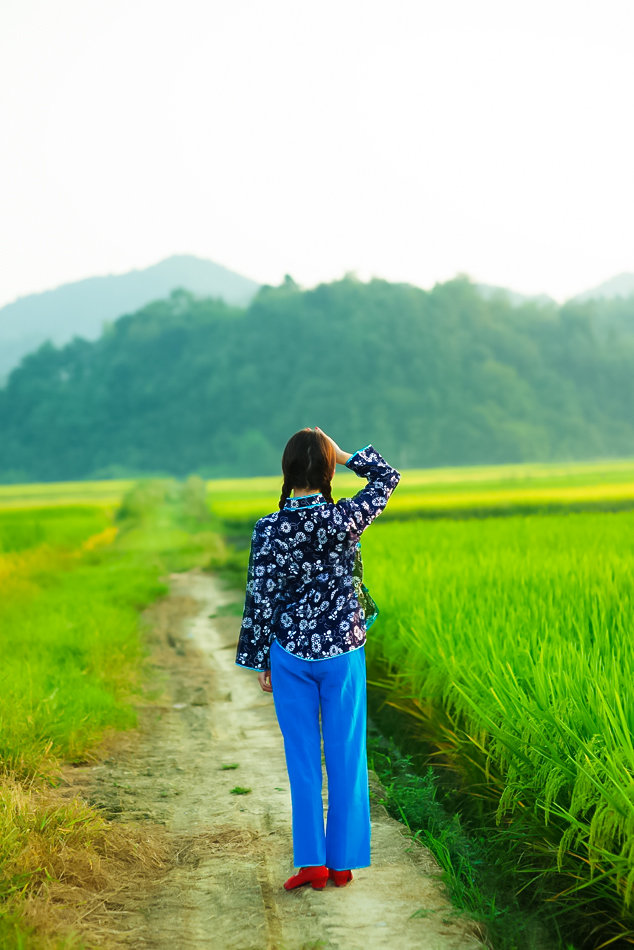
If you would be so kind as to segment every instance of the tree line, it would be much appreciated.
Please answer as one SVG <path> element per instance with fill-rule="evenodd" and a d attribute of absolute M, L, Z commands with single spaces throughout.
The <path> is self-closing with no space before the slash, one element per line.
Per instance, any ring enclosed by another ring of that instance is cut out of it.
<path fill-rule="evenodd" d="M 202 298 L 182 289 L 106 326 L 96 342 L 78 338 L 59 348 L 47 342 L 23 359 L 0 392 L 0 481 L 43 481 L 156 474 L 218 476 L 279 474 L 282 447 L 294 430 L 318 424 L 351 452 L 371 442 L 398 467 L 417 467 L 634 456 L 634 298 L 553 304 L 530 301 L 515 306 L 502 294 L 484 300 L 468 277 L 460 276 L 426 291 L 415 286 L 348 277 L 304 291 L 288 276 L 279 287 L 263 286 L 247 308 L 231 306 L 216 298 Z"/>

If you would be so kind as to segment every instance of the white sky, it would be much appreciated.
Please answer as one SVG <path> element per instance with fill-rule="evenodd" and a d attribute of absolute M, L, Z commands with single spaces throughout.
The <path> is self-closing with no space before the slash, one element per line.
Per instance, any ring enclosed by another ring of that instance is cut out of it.
<path fill-rule="evenodd" d="M 335 279 L 352 269 L 364 280 L 374 275 L 427 287 L 465 271 L 476 280 L 563 299 L 624 271 L 634 271 L 634 2 L 626 0 L 312 0 L 0 0 L 0 303 L 84 277 L 145 267 L 177 252 L 209 257 L 260 282 L 277 283 L 289 272 L 304 287 Z"/>

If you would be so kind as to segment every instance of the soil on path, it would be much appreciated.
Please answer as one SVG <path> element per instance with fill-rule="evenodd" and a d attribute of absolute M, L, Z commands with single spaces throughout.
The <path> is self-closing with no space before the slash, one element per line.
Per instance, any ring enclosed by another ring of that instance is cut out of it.
<path fill-rule="evenodd" d="M 167 869 L 145 887 L 127 888 L 123 880 L 118 896 L 103 903 L 91 935 L 101 945 L 178 950 L 318 950 L 372 950 L 378 948 L 406 950 L 473 950 L 484 947 L 475 925 L 452 908 L 439 881 L 439 870 L 428 851 L 410 838 L 377 801 L 382 789 L 372 772 L 372 866 L 355 871 L 352 884 L 338 889 L 331 882 L 321 893 L 306 887 L 287 893 L 281 884 L 293 871 L 290 797 L 283 747 L 271 695 L 261 692 L 255 674 L 234 665 L 240 618 L 222 614 L 222 608 L 236 601 L 236 593 L 211 574 L 194 571 L 170 575 L 170 594 L 145 612 L 155 665 L 162 678 L 162 699 L 140 708 L 140 728 L 100 762 L 64 770 L 68 794 L 80 793 L 110 818 L 161 833 L 169 840 L 172 858 Z M 237 787 L 251 790 L 244 794 L 231 793 Z"/>

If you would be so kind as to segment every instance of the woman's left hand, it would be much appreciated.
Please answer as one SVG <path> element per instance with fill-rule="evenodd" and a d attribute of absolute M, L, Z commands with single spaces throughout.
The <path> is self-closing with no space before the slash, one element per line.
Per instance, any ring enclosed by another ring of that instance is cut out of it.
<path fill-rule="evenodd" d="M 258 672 L 258 680 L 261 687 L 263 691 L 268 692 L 272 692 L 273 690 L 271 682 L 271 673 L 270 669 L 264 671 Z"/>

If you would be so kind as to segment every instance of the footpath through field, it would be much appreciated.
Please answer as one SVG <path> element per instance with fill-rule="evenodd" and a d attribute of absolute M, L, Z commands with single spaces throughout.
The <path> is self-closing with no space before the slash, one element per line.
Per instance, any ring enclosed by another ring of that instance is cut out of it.
<path fill-rule="evenodd" d="M 237 596 L 216 577 L 196 570 L 170 576 L 170 594 L 147 611 L 158 666 L 166 676 L 162 704 L 143 707 L 139 732 L 114 755 L 96 765 L 65 769 L 69 792 L 80 792 L 114 819 L 162 827 L 176 844 L 173 866 L 145 893 L 122 889 L 118 900 L 104 909 L 100 929 L 110 945 L 176 950 L 205 947 L 217 950 L 371 950 L 375 948 L 402 950 L 469 950 L 483 946 L 475 926 L 452 908 L 439 882 L 439 870 L 429 852 L 410 838 L 372 797 L 372 867 L 356 871 L 353 883 L 340 889 L 330 883 L 322 893 L 306 887 L 286 893 L 281 884 L 292 872 L 291 804 L 282 743 L 271 695 L 260 692 L 255 675 L 234 666 L 239 619 L 234 616 L 213 616 Z M 375 776 L 371 775 L 372 788 L 381 792 Z M 237 787 L 251 790 L 244 794 L 231 793 Z"/>

